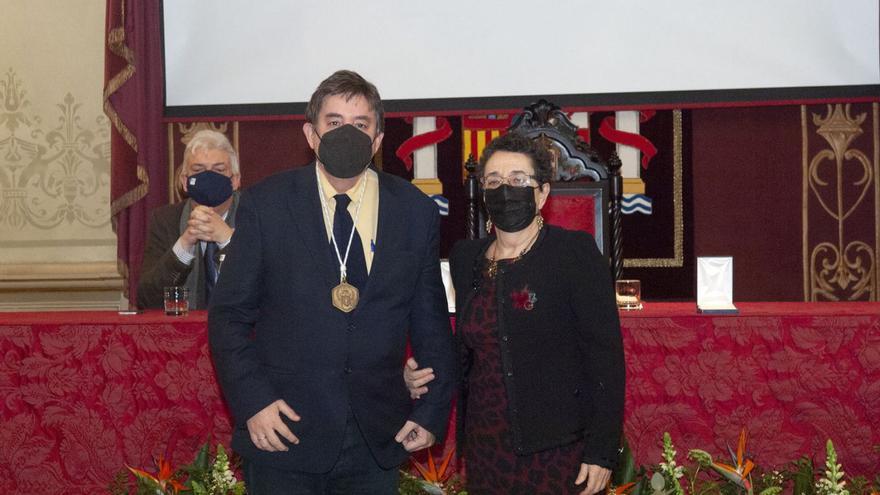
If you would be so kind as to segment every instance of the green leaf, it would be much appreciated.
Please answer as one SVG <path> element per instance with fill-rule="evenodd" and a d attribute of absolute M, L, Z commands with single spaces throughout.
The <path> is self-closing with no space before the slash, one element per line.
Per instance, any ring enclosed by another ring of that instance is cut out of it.
<path fill-rule="evenodd" d="M 689 458 L 697 462 L 700 466 L 705 467 L 711 467 L 713 464 L 713 459 L 711 455 L 707 452 L 703 450 L 695 449 L 691 449 L 688 454 Z"/>
<path fill-rule="evenodd" d="M 208 443 L 204 443 L 197 454 L 195 459 L 192 465 L 194 468 L 204 472 L 208 470 L 210 464 L 209 460 L 210 456 L 210 448 Z"/>
<path fill-rule="evenodd" d="M 618 458 L 618 465 L 612 474 L 612 483 L 616 486 L 620 486 L 630 482 L 635 481 L 637 477 L 635 460 L 625 436 L 623 439 L 623 445 Z"/>
<path fill-rule="evenodd" d="M 782 487 L 774 486 L 773 487 L 769 487 L 763 490 L 758 494 L 760 495 L 777 495 L 781 493 L 782 491 Z"/>
<path fill-rule="evenodd" d="M 800 495 L 814 495 L 814 474 L 812 462 L 810 458 L 805 456 L 795 462 L 795 470 L 792 476 L 793 482 L 793 494 Z"/>
<path fill-rule="evenodd" d="M 650 486 L 654 494 L 655 493 L 664 493 L 663 489 L 664 489 L 666 482 L 664 476 L 660 473 L 656 471 L 651 478 L 650 482 Z"/>
<path fill-rule="evenodd" d="M 194 495 L 208 495 L 208 491 L 202 483 L 198 481 L 193 481 L 191 487 Z"/>

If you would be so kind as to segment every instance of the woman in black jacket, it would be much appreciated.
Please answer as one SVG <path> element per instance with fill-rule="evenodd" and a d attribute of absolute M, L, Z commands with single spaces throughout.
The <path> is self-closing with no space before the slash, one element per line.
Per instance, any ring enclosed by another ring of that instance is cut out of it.
<path fill-rule="evenodd" d="M 478 168 L 486 207 L 496 233 L 487 238 L 456 243 L 449 260 L 456 293 L 456 335 L 462 358 L 462 382 L 458 405 L 458 448 L 466 463 L 467 490 L 472 494 L 592 494 L 604 489 L 616 462 L 622 429 L 625 375 L 621 335 L 609 266 L 590 234 L 544 225 L 540 212 L 549 194 L 552 171 L 549 153 L 536 142 L 513 132 L 496 139 L 485 149 Z M 413 389 L 422 384 L 422 373 L 409 371 L 407 379 Z"/>

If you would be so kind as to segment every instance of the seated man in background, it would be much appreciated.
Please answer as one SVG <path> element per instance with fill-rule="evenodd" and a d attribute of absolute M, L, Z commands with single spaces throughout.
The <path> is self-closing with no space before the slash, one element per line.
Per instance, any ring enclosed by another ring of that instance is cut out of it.
<path fill-rule="evenodd" d="M 155 209 L 151 215 L 137 295 L 137 307 L 142 308 L 163 308 L 163 287 L 180 286 L 189 288 L 190 309 L 206 309 L 224 256 L 224 251 L 232 236 L 240 185 L 240 172 L 237 154 L 224 134 L 211 130 L 203 130 L 196 133 L 186 147 L 179 179 L 189 199 Z"/>

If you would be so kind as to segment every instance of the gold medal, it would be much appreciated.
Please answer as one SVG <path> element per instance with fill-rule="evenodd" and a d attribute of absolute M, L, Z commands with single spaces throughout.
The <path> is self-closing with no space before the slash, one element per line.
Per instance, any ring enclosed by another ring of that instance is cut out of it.
<path fill-rule="evenodd" d="M 333 234 L 333 224 L 330 220 L 329 211 L 320 181 L 320 173 L 316 166 L 316 174 L 318 174 L 318 190 L 325 222 L 325 226 L 329 226 L 330 239 L 333 245 L 340 269 L 340 283 L 331 290 L 331 300 L 334 307 L 343 312 L 349 313 L 355 309 L 359 300 L 359 290 L 346 281 L 346 263 L 348 259 L 358 219 L 364 196 L 367 180 L 365 175 L 362 179 L 361 191 L 347 244 L 344 259 L 340 252 L 336 237 Z M 354 249 L 362 249 L 359 245 Z"/>
<path fill-rule="evenodd" d="M 334 307 L 346 313 L 350 312 L 357 306 L 359 298 L 359 292 L 357 288 L 349 284 L 343 279 L 340 284 L 334 287 L 331 292 L 332 303 Z"/>

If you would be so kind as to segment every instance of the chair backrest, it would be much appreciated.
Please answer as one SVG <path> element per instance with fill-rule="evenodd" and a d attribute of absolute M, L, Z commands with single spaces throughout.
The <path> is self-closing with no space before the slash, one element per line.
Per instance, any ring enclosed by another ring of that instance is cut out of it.
<path fill-rule="evenodd" d="M 577 127 L 559 107 L 545 100 L 540 100 L 526 108 L 512 122 L 507 132 L 515 131 L 540 142 L 550 151 L 553 158 L 554 178 L 551 184 L 551 195 L 541 212 L 546 222 L 574 230 L 585 230 L 593 235 L 601 252 L 608 257 L 614 278 L 619 279 L 622 266 L 622 258 L 620 254 L 620 201 L 622 189 L 619 159 L 614 155 L 606 163 L 577 133 Z M 472 238 L 486 236 L 483 224 L 485 218 L 475 174 L 475 162 L 472 158 L 465 167 L 470 171 L 467 185 L 467 194 L 470 200 L 468 216 L 468 236 Z"/>

